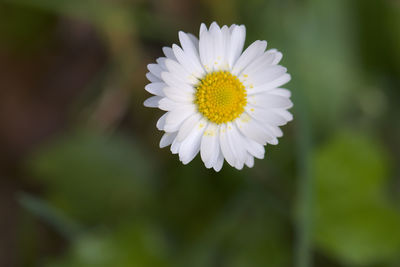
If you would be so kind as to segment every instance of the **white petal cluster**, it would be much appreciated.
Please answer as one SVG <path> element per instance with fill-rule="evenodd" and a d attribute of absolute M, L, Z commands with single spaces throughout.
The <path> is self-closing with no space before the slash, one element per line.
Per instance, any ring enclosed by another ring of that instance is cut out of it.
<path fill-rule="evenodd" d="M 254 166 L 254 157 L 260 159 L 264 157 L 266 144 L 278 144 L 277 137 L 281 137 L 283 133 L 279 127 L 292 120 L 292 114 L 287 111 L 293 105 L 290 99 L 291 93 L 287 89 L 279 88 L 291 79 L 286 69 L 278 64 L 283 55 L 275 49 L 266 50 L 267 41 L 256 41 L 243 51 L 246 32 L 245 25 L 236 25 L 219 27 L 214 21 L 208 30 L 203 23 L 200 28 L 199 39 L 189 33 L 179 32 L 180 47 L 175 44 L 170 47 L 163 47 L 164 56 L 157 59 L 155 64 L 149 64 L 147 77 L 150 82 L 144 89 L 154 95 L 144 102 L 145 106 L 158 108 L 167 112 L 157 121 L 157 128 L 165 132 L 160 141 L 161 148 L 171 145 L 171 153 L 178 154 L 180 161 L 184 164 L 190 163 L 199 152 L 206 167 L 219 171 L 225 160 L 232 166 L 238 169 L 242 169 L 244 165 L 250 167 Z M 199 112 L 195 102 L 196 87 L 207 74 L 217 71 L 226 71 L 237 77 L 245 87 L 247 103 L 242 114 L 235 119 L 229 122 L 217 124 L 209 120 Z"/>

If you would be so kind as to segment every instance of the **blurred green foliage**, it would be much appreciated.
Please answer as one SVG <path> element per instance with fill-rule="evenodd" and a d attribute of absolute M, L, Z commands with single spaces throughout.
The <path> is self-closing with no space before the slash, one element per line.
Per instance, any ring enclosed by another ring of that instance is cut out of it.
<path fill-rule="evenodd" d="M 388 168 L 388 156 L 377 142 L 361 133 L 340 133 L 314 153 L 316 199 L 315 204 L 315 239 L 322 249 L 336 257 L 351 265 L 364 265 L 397 258 L 400 250 L 400 213 L 390 201 L 387 196 Z"/>
<path fill-rule="evenodd" d="M 149 202 L 150 192 L 153 188 L 150 184 L 154 183 L 154 170 L 151 166 L 151 162 L 141 150 L 138 144 L 134 144 L 131 140 L 121 137 L 108 138 L 104 136 L 86 133 L 74 133 L 49 144 L 48 148 L 44 147 L 31 164 L 34 175 L 43 181 L 46 185 L 49 199 L 72 218 L 78 221 L 92 224 L 100 221 L 104 223 L 113 222 L 130 217 L 128 211 L 132 211 L 132 217 L 136 209 L 144 208 L 144 203 Z"/>
<path fill-rule="evenodd" d="M 87 233 L 74 242 L 72 247 L 67 255 L 63 260 L 56 262 L 51 262 L 46 265 L 51 266 L 68 267 L 66 266 L 86 267 L 97 266 L 101 267 L 114 266 L 171 266 L 168 261 L 167 245 L 165 240 L 158 229 L 147 223 L 137 222 L 131 225 L 125 225 L 120 227 L 115 231 L 110 233 L 99 231 L 91 233 Z"/>
<path fill-rule="evenodd" d="M 174 0 L 152 1 L 106 1 L 0 0 L 0 55 L 10 53 L 15 57 L 40 58 L 48 49 L 68 55 L 65 48 L 58 50 L 56 41 L 73 39 L 73 31 L 85 35 L 85 27 L 91 28 L 100 38 L 80 41 L 92 48 L 100 43 L 104 50 L 104 64 L 85 80 L 95 88 L 83 88 L 68 109 L 66 127 L 24 157 L 22 171 L 28 178 L 20 179 L 28 193 L 17 195 L 22 208 L 19 229 L 18 263 L 22 266 L 180 266 L 273 267 L 301 266 L 295 252 L 300 244 L 310 253 L 315 267 L 345 266 L 400 267 L 400 208 L 399 204 L 400 126 L 399 90 L 400 82 L 400 4 L 391 0 L 319 1 L 270 0 L 200 1 Z M 254 168 L 239 172 L 227 166 L 219 173 L 204 169 L 199 157 L 185 167 L 168 150 L 157 147 L 161 135 L 155 128 L 156 117 L 162 113 L 143 108 L 146 65 L 161 55 L 161 47 L 178 42 L 177 31 L 183 30 L 197 34 L 201 22 L 209 23 L 215 20 L 221 24 L 242 23 L 247 27 L 247 44 L 258 39 L 267 39 L 270 48 L 277 48 L 285 54 L 282 63 L 292 75 L 292 80 L 286 87 L 293 91 L 294 121 L 283 128 L 285 135 L 278 146 L 267 146 L 265 160 L 256 160 Z M 48 72 L 42 80 L 53 80 L 52 72 Z M 37 62 L 37 68 L 45 68 L 47 63 Z M 27 98 L 37 92 L 22 94 Z"/>

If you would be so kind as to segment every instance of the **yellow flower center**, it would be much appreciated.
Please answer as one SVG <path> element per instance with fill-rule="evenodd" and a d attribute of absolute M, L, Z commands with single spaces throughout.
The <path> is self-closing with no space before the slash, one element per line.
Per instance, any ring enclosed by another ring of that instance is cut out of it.
<path fill-rule="evenodd" d="M 207 74 L 196 87 L 195 102 L 200 113 L 213 123 L 220 124 L 225 123 L 233 120 L 239 116 L 242 113 L 247 102 L 245 86 L 241 83 L 237 77 L 226 71 L 218 71 Z"/>

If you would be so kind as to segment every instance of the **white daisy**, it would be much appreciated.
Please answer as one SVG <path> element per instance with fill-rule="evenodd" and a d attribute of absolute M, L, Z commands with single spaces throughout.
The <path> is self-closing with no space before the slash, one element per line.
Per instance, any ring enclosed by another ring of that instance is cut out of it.
<path fill-rule="evenodd" d="M 283 134 L 279 127 L 292 120 L 292 114 L 286 110 L 293 105 L 290 99 L 291 93 L 286 89 L 279 88 L 291 79 L 286 69 L 278 64 L 283 55 L 275 49 L 266 50 L 267 41 L 255 41 L 242 53 L 245 40 L 245 25 L 224 26 L 220 28 L 214 21 L 208 30 L 203 23 L 200 28 L 199 39 L 190 33 L 178 32 L 181 46 L 163 47 L 164 56 L 157 59 L 156 64 L 149 64 L 147 76 L 150 83 L 144 88 L 153 95 L 144 102 L 145 107 L 156 107 L 167 112 L 157 121 L 157 128 L 165 132 L 160 141 L 161 148 L 171 145 L 171 153 L 178 154 L 180 161 L 187 165 L 199 152 L 206 167 L 219 171 L 222 167 L 224 159 L 232 166 L 241 170 L 245 164 L 251 168 L 254 164 L 254 157 L 263 159 L 265 151 L 264 147 L 267 143 L 275 145 Z"/>

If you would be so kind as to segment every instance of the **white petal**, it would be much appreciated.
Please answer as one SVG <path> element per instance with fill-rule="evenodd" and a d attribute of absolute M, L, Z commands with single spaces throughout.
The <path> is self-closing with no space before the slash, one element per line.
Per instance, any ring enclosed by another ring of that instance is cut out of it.
<path fill-rule="evenodd" d="M 229 50 L 230 42 L 231 35 L 229 29 L 225 24 L 221 29 L 222 39 L 222 53 L 220 62 L 219 67 L 220 70 L 230 70 L 230 67 L 228 63 Z"/>
<path fill-rule="evenodd" d="M 250 104 L 248 104 L 245 108 L 246 112 L 252 116 L 255 119 L 263 123 L 279 126 L 285 125 L 287 122 L 287 120 L 281 116 L 278 115 L 271 110 L 273 109 L 265 109 L 254 106 Z"/>
<path fill-rule="evenodd" d="M 279 63 L 283 56 L 281 52 L 276 52 L 275 55 L 275 57 L 272 63 L 273 64 L 275 65 Z"/>
<path fill-rule="evenodd" d="M 263 108 L 282 108 L 287 109 L 293 106 L 293 105 L 290 99 L 286 97 L 271 94 L 267 93 L 263 93 L 261 94 L 257 94 L 251 95 L 247 97 L 247 102 L 255 106 Z"/>
<path fill-rule="evenodd" d="M 168 59 L 165 57 L 160 57 L 159 59 L 158 57 L 156 61 L 157 63 L 161 68 L 163 71 L 167 70 L 166 68 L 165 61 Z"/>
<path fill-rule="evenodd" d="M 167 114 L 166 121 L 164 128 L 166 132 L 171 132 L 178 131 L 180 126 L 184 121 L 185 120 L 195 112 L 195 108 L 194 105 L 183 105 L 171 111 L 170 110 Z"/>
<path fill-rule="evenodd" d="M 272 124 L 267 124 L 263 126 L 266 127 L 271 133 L 277 137 L 282 137 L 283 135 L 283 133 L 281 129 L 277 126 L 271 125 Z"/>
<path fill-rule="evenodd" d="M 206 168 L 210 168 L 214 166 L 216 163 L 218 159 L 219 153 L 219 126 L 213 123 L 209 123 L 207 128 L 204 133 L 202 138 L 200 152 L 201 157 L 206 167 Z"/>
<path fill-rule="evenodd" d="M 204 68 L 207 72 L 211 72 L 213 69 L 213 63 L 212 61 L 214 57 L 213 39 L 212 39 L 211 35 L 207 30 L 203 30 L 200 34 L 199 43 L 199 55 Z"/>
<path fill-rule="evenodd" d="M 161 78 L 161 72 L 163 71 L 161 67 L 157 64 L 148 64 L 147 67 L 150 72 L 151 73 L 155 76 L 159 78 L 160 80 Z"/>
<path fill-rule="evenodd" d="M 204 73 L 204 71 L 201 66 L 197 66 L 197 65 L 193 63 L 193 58 L 182 50 L 178 45 L 174 44 L 172 48 L 176 57 L 178 61 L 186 70 L 188 72 L 199 78 L 203 77 Z"/>
<path fill-rule="evenodd" d="M 186 57 L 188 57 L 194 68 L 198 71 L 203 71 L 203 69 L 201 65 L 198 50 L 190 37 L 185 33 L 181 31 L 179 33 L 179 38 L 182 48 L 185 53 Z"/>
<path fill-rule="evenodd" d="M 159 101 L 163 98 L 159 96 L 153 96 L 151 97 L 146 99 L 143 104 L 144 104 L 145 107 L 150 107 L 155 108 L 159 106 Z"/>
<path fill-rule="evenodd" d="M 194 35 L 190 33 L 187 33 L 190 39 L 194 45 L 197 51 L 199 50 L 199 42 L 198 38 Z"/>
<path fill-rule="evenodd" d="M 184 121 L 180 128 L 177 136 L 177 140 L 181 142 L 184 140 L 193 129 L 195 126 L 200 120 L 201 119 L 201 115 L 199 113 L 195 113 L 192 115 Z"/>
<path fill-rule="evenodd" d="M 240 117 L 235 120 L 235 122 L 241 133 L 245 136 L 252 139 L 257 142 L 261 144 L 265 144 L 267 142 L 273 142 L 273 141 L 275 137 L 265 130 L 257 121 L 252 118 L 251 117 L 248 113 L 244 112 L 245 113 L 242 113 Z"/>
<path fill-rule="evenodd" d="M 223 165 L 224 161 L 224 157 L 221 151 L 219 150 L 221 149 L 218 149 L 219 153 L 218 154 L 218 158 L 216 162 L 213 167 L 216 172 L 219 172 L 221 169 Z"/>
<path fill-rule="evenodd" d="M 239 26 L 235 25 L 231 25 L 231 33 L 230 40 L 227 51 L 227 58 L 229 66 L 232 69 L 240 55 L 241 55 L 244 45 L 246 33 L 246 29 L 244 25 Z"/>
<path fill-rule="evenodd" d="M 205 31 L 207 31 L 207 28 L 205 24 L 203 23 L 201 23 L 200 27 L 199 36 L 201 36 L 201 34 Z"/>
<path fill-rule="evenodd" d="M 175 109 L 181 106 L 181 103 L 178 103 L 174 101 L 167 97 L 165 97 L 158 101 L 158 107 L 162 110 L 166 111 L 170 111 Z"/>
<path fill-rule="evenodd" d="M 254 157 L 250 154 L 248 152 L 245 163 L 247 167 L 252 168 L 254 165 Z"/>
<path fill-rule="evenodd" d="M 160 148 L 163 148 L 171 144 L 175 138 L 177 134 L 176 132 L 172 133 L 164 133 L 164 134 L 161 139 L 159 144 Z"/>
<path fill-rule="evenodd" d="M 172 143 L 170 149 L 173 155 L 174 154 L 178 154 L 180 146 L 181 146 L 181 142 L 177 141 L 177 139 L 175 138 Z"/>
<path fill-rule="evenodd" d="M 227 126 L 226 124 L 222 124 L 220 125 L 219 138 L 221 151 L 224 157 L 230 166 L 231 165 L 233 168 L 235 165 L 235 156 L 229 141 L 227 131 L 228 131 Z"/>
<path fill-rule="evenodd" d="M 220 69 L 224 62 L 225 57 L 224 56 L 225 51 L 224 48 L 224 42 L 221 29 L 220 28 L 216 22 L 213 22 L 210 27 L 210 31 L 211 37 L 213 41 L 213 48 L 214 50 L 212 62 L 213 66 L 213 69 Z"/>
<path fill-rule="evenodd" d="M 239 78 L 242 80 L 246 80 L 247 77 L 256 74 L 259 70 L 267 67 L 272 65 L 272 63 L 275 57 L 275 52 L 270 50 L 269 50 L 265 52 L 261 56 L 257 58 L 246 67 L 240 75 Z"/>
<path fill-rule="evenodd" d="M 280 116 L 282 116 L 285 120 L 289 121 L 293 120 L 293 116 L 289 111 L 282 109 L 272 109 L 271 111 Z"/>
<path fill-rule="evenodd" d="M 278 144 L 278 140 L 275 136 L 274 138 L 268 141 L 269 144 L 276 145 Z"/>
<path fill-rule="evenodd" d="M 243 168 L 247 153 L 243 139 L 246 138 L 242 136 L 238 130 L 235 124 L 228 122 L 227 125 L 227 134 L 230 146 L 235 156 L 235 168 L 239 169 L 239 170 Z"/>
<path fill-rule="evenodd" d="M 271 94 L 273 94 L 283 96 L 289 98 L 291 97 L 291 92 L 289 90 L 281 88 L 277 88 L 279 89 L 275 89 L 268 92 Z"/>
<path fill-rule="evenodd" d="M 156 83 L 151 83 L 145 86 L 145 90 L 150 93 L 154 95 L 163 96 L 165 96 L 163 90 L 163 88 L 167 85 L 163 82 L 154 82 Z"/>
<path fill-rule="evenodd" d="M 201 119 L 195 126 L 187 137 L 181 144 L 179 150 L 179 159 L 183 162 L 181 163 L 186 164 L 193 160 L 194 158 L 198 153 L 200 149 L 201 138 L 207 125 L 207 121 L 205 119 Z"/>
<path fill-rule="evenodd" d="M 265 149 L 263 145 L 252 140 L 253 139 L 246 138 L 245 142 L 247 143 L 246 147 L 248 152 L 249 153 L 253 156 L 259 159 L 264 159 Z"/>
<path fill-rule="evenodd" d="M 176 58 L 171 47 L 163 47 L 162 49 L 164 53 L 167 58 L 172 60 L 176 60 Z"/>
<path fill-rule="evenodd" d="M 167 59 L 165 63 L 166 63 L 167 70 L 169 71 L 170 75 L 174 77 L 174 78 L 186 83 L 193 85 L 195 85 L 199 83 L 199 81 L 195 76 L 191 74 L 185 69 L 179 63 L 174 60 Z"/>
<path fill-rule="evenodd" d="M 192 85 L 190 85 L 184 81 L 183 80 L 181 76 L 180 78 L 178 73 L 170 72 L 162 72 L 162 74 L 161 75 L 166 84 L 173 88 L 181 90 L 188 93 L 194 93 L 194 89 Z"/>
<path fill-rule="evenodd" d="M 258 126 L 260 126 L 264 131 L 267 134 L 272 137 L 266 141 L 270 144 L 276 145 L 278 144 L 278 140 L 277 137 L 281 137 L 283 134 L 279 127 L 269 124 L 259 122 L 258 120 Z"/>
<path fill-rule="evenodd" d="M 258 126 L 262 128 L 265 134 L 266 133 L 271 138 L 267 139 L 267 142 L 274 145 L 278 144 L 278 141 L 276 137 L 280 137 L 284 134 L 282 132 L 277 126 L 273 125 L 269 122 L 265 122 L 257 120 L 256 121 L 258 125 Z"/>
<path fill-rule="evenodd" d="M 272 89 L 278 88 L 279 87 L 285 84 L 289 81 L 290 81 L 291 77 L 287 72 L 286 74 L 285 74 L 274 80 L 261 85 L 255 87 L 249 90 L 249 94 L 252 94 L 266 92 Z"/>
<path fill-rule="evenodd" d="M 243 81 L 243 85 L 251 87 L 252 86 L 256 87 L 273 81 L 281 77 L 286 74 L 287 70 L 286 68 L 279 65 L 271 65 L 264 68 L 262 68 L 248 76 L 249 76 L 248 79 Z"/>
<path fill-rule="evenodd" d="M 260 40 L 253 42 L 243 53 L 239 58 L 235 64 L 232 70 L 232 74 L 237 75 L 239 75 L 244 69 L 245 68 L 258 57 L 263 54 L 265 50 L 267 45 L 267 41 L 258 41 Z"/>
<path fill-rule="evenodd" d="M 164 88 L 163 91 L 167 97 L 176 102 L 184 103 L 188 104 L 193 103 L 194 98 L 194 94 L 193 93 L 189 93 L 185 91 L 180 88 L 172 87 L 168 86 Z"/>
<path fill-rule="evenodd" d="M 162 80 L 154 75 L 150 72 L 146 73 L 146 78 L 151 82 L 161 82 Z"/>
<path fill-rule="evenodd" d="M 160 130 L 164 130 L 166 115 L 168 114 L 166 113 L 162 115 L 158 120 L 156 124 L 157 129 Z"/>

